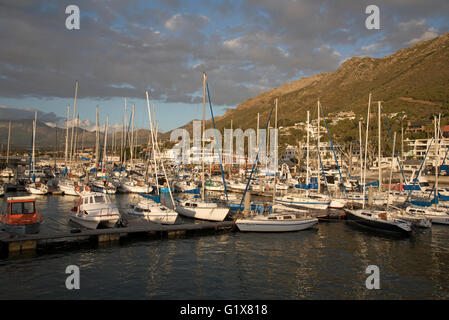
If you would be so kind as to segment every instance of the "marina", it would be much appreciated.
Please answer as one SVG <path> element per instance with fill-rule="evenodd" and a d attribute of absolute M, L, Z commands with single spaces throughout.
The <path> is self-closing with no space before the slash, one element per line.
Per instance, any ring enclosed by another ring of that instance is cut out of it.
<path fill-rule="evenodd" d="M 322 0 L 249 1 L 245 0 L 217 1 L 87 1 L 71 4 L 55 1 L 5 1 L 0 5 L 1 45 L 0 55 L 0 299 L 77 299 L 180 300 L 145 308 L 173 319 L 184 315 L 213 317 L 250 315 L 268 318 L 280 318 L 271 300 L 354 300 L 449 299 L 449 4 L 443 0 L 434 0 L 431 6 L 415 1 L 385 0 L 382 6 L 354 1 L 343 4 Z M 293 315 L 305 310 L 293 304 Z M 247 302 L 224 305 L 231 299 Z M 227 300 L 205 303 L 191 300 Z"/>

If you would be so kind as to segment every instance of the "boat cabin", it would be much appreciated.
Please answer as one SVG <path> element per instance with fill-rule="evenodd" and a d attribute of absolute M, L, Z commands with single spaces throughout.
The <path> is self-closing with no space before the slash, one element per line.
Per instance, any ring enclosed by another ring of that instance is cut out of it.
<path fill-rule="evenodd" d="M 108 197 L 104 194 L 100 193 L 88 193 L 88 194 L 80 196 L 80 205 L 99 204 L 110 203 L 110 201 Z"/>
<path fill-rule="evenodd" d="M 26 233 L 35 233 L 33 232 L 27 232 L 33 230 L 37 230 L 38 233 L 38 228 L 28 228 L 33 225 L 38 226 L 43 219 L 43 216 L 37 212 L 36 208 L 35 199 L 34 197 L 24 196 L 26 197 L 11 197 L 7 198 L 6 208 L 1 212 L 0 217 L 0 222 L 4 225 L 6 230 L 9 231 L 13 229 L 26 229 Z"/>

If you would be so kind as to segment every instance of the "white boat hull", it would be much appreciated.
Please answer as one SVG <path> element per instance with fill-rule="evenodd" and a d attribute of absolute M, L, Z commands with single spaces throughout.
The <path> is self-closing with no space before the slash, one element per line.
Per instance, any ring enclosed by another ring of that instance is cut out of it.
<path fill-rule="evenodd" d="M 236 220 L 236 224 L 239 230 L 243 232 L 288 232 L 299 231 L 307 229 L 318 223 L 318 219 L 313 218 L 301 221 L 272 221 L 252 219 L 250 218 L 248 219 L 240 219 Z"/>
<path fill-rule="evenodd" d="M 229 212 L 229 208 L 224 208 L 220 207 L 212 208 L 207 207 L 203 208 L 195 208 L 189 207 L 189 208 L 178 205 L 176 208 L 178 213 L 184 216 L 191 218 L 203 220 L 214 221 L 223 221 L 226 217 Z"/>

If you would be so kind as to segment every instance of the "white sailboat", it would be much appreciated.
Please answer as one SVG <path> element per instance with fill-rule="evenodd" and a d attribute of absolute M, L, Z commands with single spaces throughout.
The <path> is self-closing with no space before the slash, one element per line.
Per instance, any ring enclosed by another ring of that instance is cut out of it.
<path fill-rule="evenodd" d="M 171 209 L 159 203 L 157 203 L 151 199 L 146 199 L 144 198 L 135 205 L 131 205 L 129 209 L 126 211 L 129 216 L 143 218 L 147 220 L 155 223 L 166 224 L 174 224 L 177 218 L 178 213 Z"/>
<path fill-rule="evenodd" d="M 205 181 L 204 164 L 204 144 L 205 142 L 203 137 L 202 142 L 202 186 L 201 199 L 183 200 L 176 202 L 176 211 L 180 214 L 192 218 L 204 220 L 217 221 L 223 221 L 226 217 L 230 209 L 226 207 L 223 207 L 213 202 L 209 202 L 205 200 L 205 189 L 206 185 Z M 205 105 L 206 75 L 207 74 L 203 73 L 203 119 L 202 124 L 203 129 L 202 131 L 204 135 L 205 129 Z"/>
<path fill-rule="evenodd" d="M 308 188 L 305 195 L 290 193 L 284 195 L 276 198 L 276 202 L 288 206 L 298 208 L 307 208 L 312 209 L 325 210 L 329 207 L 331 203 L 331 199 L 325 195 L 319 194 L 309 194 Z M 310 114 L 307 110 L 307 142 L 306 165 L 307 165 L 306 172 L 306 183 L 309 184 L 309 142 L 310 120 Z M 336 207 L 339 204 L 335 203 Z"/>
<path fill-rule="evenodd" d="M 236 224 L 239 230 L 243 232 L 288 232 L 305 230 L 313 226 L 318 223 L 318 219 L 308 216 L 304 213 L 295 212 L 294 209 L 277 205 L 272 207 L 273 208 L 273 212 L 267 215 L 258 215 L 236 220 Z"/>
<path fill-rule="evenodd" d="M 288 207 L 282 205 L 276 204 L 276 197 L 277 175 L 275 175 L 274 182 L 273 202 L 271 214 L 260 214 L 253 216 L 237 219 L 236 224 L 240 231 L 247 232 L 287 232 L 304 230 L 318 223 L 318 219 L 306 215 L 306 211 L 302 210 L 299 210 Z M 276 109 L 275 114 L 275 129 L 277 129 L 277 116 L 278 98 L 275 102 Z M 277 139 L 275 143 L 277 144 Z"/>

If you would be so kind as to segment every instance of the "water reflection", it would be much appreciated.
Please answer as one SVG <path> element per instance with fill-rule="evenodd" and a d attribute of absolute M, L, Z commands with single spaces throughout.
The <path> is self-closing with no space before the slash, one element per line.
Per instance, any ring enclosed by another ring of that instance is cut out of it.
<path fill-rule="evenodd" d="M 119 244 L 97 247 L 87 247 L 41 253 L 28 257 L 0 258 L 0 287 L 8 289 L 0 291 L 0 299 L 12 298 L 89 299 L 94 298 L 161 299 L 392 299 L 449 298 L 449 227 L 435 226 L 431 230 L 419 232 L 414 237 L 402 238 L 377 235 L 342 223 L 321 223 L 313 230 L 281 234 L 233 233 L 151 240 L 140 238 L 123 239 Z M 68 215 L 76 198 L 64 196 L 43 196 L 38 198 L 37 205 L 46 218 L 42 227 L 42 231 L 69 230 Z M 70 264 L 79 265 L 81 272 L 81 291 L 70 291 L 65 288 L 65 269 Z M 381 290 L 366 290 L 366 267 L 372 264 L 380 266 Z M 114 199 L 123 211 L 133 195 L 115 195 Z"/>

